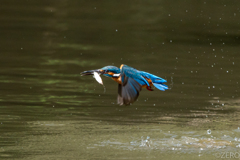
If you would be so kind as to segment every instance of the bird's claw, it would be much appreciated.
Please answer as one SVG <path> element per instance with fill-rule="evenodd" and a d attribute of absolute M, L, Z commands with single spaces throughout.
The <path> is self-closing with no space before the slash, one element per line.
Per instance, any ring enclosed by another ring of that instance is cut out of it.
<path fill-rule="evenodd" d="M 147 86 L 147 88 L 146 86 L 147 90 L 152 91 L 154 90 L 150 87 L 152 86 Z"/>

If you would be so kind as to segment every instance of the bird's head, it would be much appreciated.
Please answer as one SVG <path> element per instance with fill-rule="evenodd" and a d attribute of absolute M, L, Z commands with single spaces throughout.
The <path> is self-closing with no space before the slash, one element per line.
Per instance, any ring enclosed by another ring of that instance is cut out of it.
<path fill-rule="evenodd" d="M 112 66 L 106 66 L 100 69 L 85 71 L 81 73 L 82 76 L 89 75 L 93 75 L 94 72 L 96 72 L 100 74 L 101 75 L 103 75 L 109 77 L 115 77 L 119 76 L 120 72 L 120 69 L 118 67 Z"/>

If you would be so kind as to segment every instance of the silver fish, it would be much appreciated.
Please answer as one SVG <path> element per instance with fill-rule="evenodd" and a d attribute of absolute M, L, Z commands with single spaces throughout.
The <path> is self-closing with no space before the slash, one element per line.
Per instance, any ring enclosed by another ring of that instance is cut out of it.
<path fill-rule="evenodd" d="M 94 75 L 93 76 L 96 80 L 97 82 L 103 85 L 103 82 L 100 76 L 97 72 L 93 72 Z"/>

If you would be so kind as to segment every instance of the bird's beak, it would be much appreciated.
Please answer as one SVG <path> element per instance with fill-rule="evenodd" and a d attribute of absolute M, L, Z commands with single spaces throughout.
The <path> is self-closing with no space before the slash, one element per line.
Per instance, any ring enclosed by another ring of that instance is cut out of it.
<path fill-rule="evenodd" d="M 93 73 L 96 72 L 101 75 L 102 74 L 104 73 L 104 70 L 96 69 L 97 70 L 93 70 L 85 71 L 80 73 L 81 75 L 82 76 L 91 75 L 95 74 Z"/>

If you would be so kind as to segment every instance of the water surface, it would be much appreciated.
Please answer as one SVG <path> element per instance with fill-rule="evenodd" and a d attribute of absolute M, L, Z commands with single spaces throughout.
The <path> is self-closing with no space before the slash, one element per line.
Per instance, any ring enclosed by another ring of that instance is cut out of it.
<path fill-rule="evenodd" d="M 239 2 L 221 1 L 201 1 L 197 2 L 187 1 L 182 2 L 153 0 L 146 2 L 132 1 L 128 2 L 118 1 L 103 1 L 99 2 L 81 1 L 3 1 L 0 7 L 0 50 L 0 155 L 1 159 L 162 159 L 213 159 L 230 152 L 238 155 L 240 146 L 239 103 L 239 45 Z M 79 73 L 85 70 L 97 69 L 107 65 L 114 65 L 119 67 L 122 63 L 159 76 L 168 80 L 167 84 L 171 89 L 164 92 L 156 90 L 152 93 L 144 89 L 135 103 L 129 106 L 120 106 L 116 105 L 117 89 L 117 84 L 106 77 L 102 77 L 107 91 L 91 77 L 81 77 Z"/>

